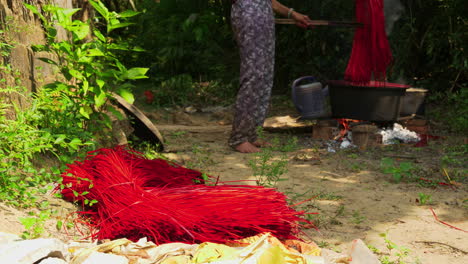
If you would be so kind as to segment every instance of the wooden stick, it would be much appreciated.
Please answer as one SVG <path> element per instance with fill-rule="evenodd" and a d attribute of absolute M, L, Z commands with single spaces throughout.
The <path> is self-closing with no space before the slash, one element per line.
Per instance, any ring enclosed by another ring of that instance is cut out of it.
<path fill-rule="evenodd" d="M 464 254 L 468 254 L 468 252 L 465 251 L 456 247 L 450 245 L 445 243 L 434 241 L 415 241 L 415 243 L 433 244 L 437 244 L 446 246 L 450 248 L 460 252 Z"/>
<path fill-rule="evenodd" d="M 362 27 L 363 25 L 362 23 L 351 21 L 337 21 L 319 20 L 312 20 L 311 25 L 314 26 L 335 26 L 354 27 Z M 278 24 L 296 24 L 296 22 L 292 19 L 275 19 L 275 23 Z"/>

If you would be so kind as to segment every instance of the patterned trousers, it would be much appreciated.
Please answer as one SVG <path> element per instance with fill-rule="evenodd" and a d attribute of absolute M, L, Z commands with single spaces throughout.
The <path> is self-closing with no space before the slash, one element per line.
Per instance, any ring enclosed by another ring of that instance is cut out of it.
<path fill-rule="evenodd" d="M 239 47 L 240 57 L 240 86 L 235 105 L 235 110 L 231 136 L 229 140 L 229 146 L 235 146 L 246 141 L 253 142 L 258 139 L 256 130 L 258 126 L 262 126 L 266 116 L 272 89 L 273 83 L 275 48 L 275 31 L 274 16 L 271 4 L 272 0 L 236 0 L 232 7 L 231 16 L 232 27 Z"/>

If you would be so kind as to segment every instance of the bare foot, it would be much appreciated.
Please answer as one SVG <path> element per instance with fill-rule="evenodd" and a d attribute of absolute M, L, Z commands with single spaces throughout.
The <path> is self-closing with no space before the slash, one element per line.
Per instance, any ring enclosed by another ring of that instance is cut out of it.
<path fill-rule="evenodd" d="M 270 147 L 271 145 L 272 144 L 268 142 L 263 140 L 256 140 L 256 141 L 252 143 L 255 146 L 259 148 L 264 147 Z"/>
<path fill-rule="evenodd" d="M 239 152 L 244 153 L 255 153 L 260 152 L 260 149 L 253 144 L 249 142 L 245 142 L 241 143 L 233 148 Z"/>

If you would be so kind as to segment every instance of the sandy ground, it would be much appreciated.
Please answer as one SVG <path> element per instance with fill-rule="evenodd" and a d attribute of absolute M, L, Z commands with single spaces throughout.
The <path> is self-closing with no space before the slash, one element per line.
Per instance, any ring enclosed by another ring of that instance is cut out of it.
<path fill-rule="evenodd" d="M 426 173 L 428 178 L 438 174 L 434 156 L 439 150 L 440 141 L 419 150 L 403 146 L 365 151 L 345 150 L 334 153 L 328 152 L 323 142 L 312 141 L 310 132 L 301 131 L 296 129 L 283 132 L 266 132 L 266 139 L 278 138 L 281 142 L 286 142 L 296 136 L 298 140 L 298 149 L 286 153 L 288 161 L 287 172 L 281 177 L 287 180 L 279 182 L 278 189 L 289 196 L 292 204 L 314 198 L 296 208 L 319 214 L 309 216 L 315 223 L 318 229 L 304 229 L 304 239 L 313 240 L 322 247 L 331 249 L 338 252 L 346 251 L 353 239 L 361 239 L 376 251 L 380 257 L 387 257 L 396 261 L 398 253 L 407 252 L 406 256 L 401 259 L 405 263 L 448 263 L 459 264 L 468 263 L 468 232 L 454 229 L 437 221 L 434 217 L 431 207 L 439 219 L 463 230 L 468 230 L 468 218 L 466 181 L 457 187 L 422 187 L 415 183 L 391 183 L 391 176 L 381 173 L 379 162 L 381 158 L 386 156 L 415 154 L 417 158 L 410 161 L 418 165 L 419 173 Z M 249 163 L 253 156 L 232 151 L 226 144 L 230 131 L 229 114 L 188 114 L 183 112 L 176 114 L 160 114 L 148 113 L 165 138 L 165 156 L 183 165 L 201 170 L 224 181 L 242 181 L 246 184 L 254 184 L 255 177 Z M 45 223 L 46 235 L 66 239 L 76 239 L 81 237 L 79 230 L 70 230 L 68 235 L 55 228 L 57 220 L 65 220 L 74 209 L 72 205 L 56 198 L 49 197 L 52 206 L 62 212 Z M 26 211 L 15 209 L 0 203 L 0 232 L 20 233 L 24 231 L 23 226 L 18 222 L 18 217 L 27 217 Z M 417 202 L 420 193 L 431 195 L 432 203 L 423 205 Z M 396 249 L 388 250 L 388 244 L 396 245 Z M 387 243 L 381 235 L 386 233 Z M 276 153 L 278 157 L 283 153 Z"/>
<path fill-rule="evenodd" d="M 421 170 L 418 174 L 433 179 L 440 178 L 435 158 L 443 141 L 432 142 L 428 147 L 416 149 L 410 146 L 394 146 L 389 149 L 373 149 L 365 151 L 345 150 L 334 153 L 328 152 L 323 142 L 318 142 L 311 139 L 311 133 L 295 129 L 282 132 L 266 132 L 266 139 L 278 138 L 281 142 L 287 142 L 293 137 L 298 137 L 298 149 L 287 153 L 288 161 L 287 172 L 281 177 L 287 180 L 279 182 L 278 189 L 288 195 L 293 203 L 315 197 L 309 202 L 302 204 L 299 209 L 319 213 L 311 217 L 319 229 L 305 229 L 305 239 L 310 239 L 322 246 L 340 252 L 347 251 L 353 239 L 361 239 L 376 250 L 381 258 L 386 256 L 397 262 L 397 254 L 407 252 L 407 256 L 400 259 L 403 263 L 450 263 L 457 264 L 468 263 L 468 232 L 454 229 L 437 221 L 434 217 L 431 208 L 440 220 L 464 230 L 468 230 L 467 188 L 463 184 L 458 187 L 422 187 L 416 183 L 392 183 L 392 177 L 381 172 L 379 159 L 386 157 L 415 155 L 416 159 L 409 159 Z M 185 165 L 197 168 L 225 181 L 242 181 L 246 184 L 254 184 L 255 177 L 249 163 L 253 155 L 234 152 L 226 145 L 230 130 L 226 116 L 218 115 L 210 118 L 194 115 L 181 114 L 176 120 L 186 120 L 186 125 L 159 124 L 158 126 L 167 141 L 167 156 Z M 421 205 L 418 201 L 420 193 L 430 195 L 432 200 L 430 204 Z M 391 243 L 398 248 L 390 250 L 386 247 Z M 382 235 L 386 234 L 387 243 Z"/>

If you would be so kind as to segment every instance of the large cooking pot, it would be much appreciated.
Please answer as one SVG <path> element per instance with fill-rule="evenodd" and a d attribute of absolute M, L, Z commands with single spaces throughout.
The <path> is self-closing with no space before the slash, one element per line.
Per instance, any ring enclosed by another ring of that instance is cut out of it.
<path fill-rule="evenodd" d="M 400 111 L 401 98 L 410 86 L 406 85 L 392 83 L 372 81 L 365 85 L 357 85 L 347 81 L 341 80 L 332 80 L 328 82 L 331 108 L 333 117 L 371 121 L 397 121 Z"/>

